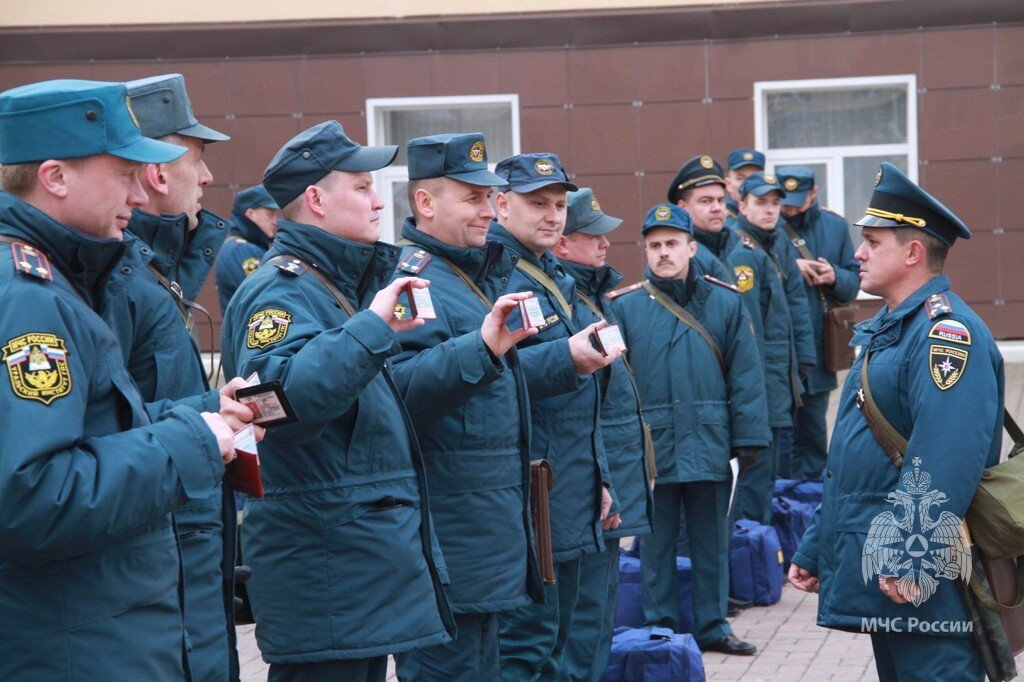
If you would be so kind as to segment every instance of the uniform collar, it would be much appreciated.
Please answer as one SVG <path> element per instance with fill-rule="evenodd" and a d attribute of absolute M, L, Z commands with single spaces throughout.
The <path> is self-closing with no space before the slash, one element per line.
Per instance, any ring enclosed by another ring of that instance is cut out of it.
<path fill-rule="evenodd" d="M 855 334 L 854 343 L 861 343 L 892 329 L 892 333 L 883 339 L 883 345 L 875 344 L 877 349 L 897 340 L 901 334 L 903 321 L 921 308 L 927 299 L 933 295 L 948 291 L 951 285 L 947 276 L 943 274 L 934 277 L 905 299 L 901 304 L 891 311 L 885 306 L 873 317 L 855 326 Z"/>
<path fill-rule="evenodd" d="M 84 234 L 55 220 L 40 210 L 9 193 L 0 190 L 0 232 L 13 237 L 19 237 L 43 250 L 59 270 L 86 299 L 93 306 L 109 274 L 121 258 L 128 246 L 127 242 L 117 239 L 97 239 Z"/>
<path fill-rule="evenodd" d="M 151 248 L 153 252 L 150 262 L 162 275 L 172 280 L 176 279 L 176 271 L 186 248 L 188 236 L 188 217 L 185 213 L 175 216 L 156 215 L 134 208 L 128 230 Z"/>
<path fill-rule="evenodd" d="M 714 233 L 694 228 L 694 237 L 696 241 L 704 246 L 712 252 L 716 257 L 720 256 L 728 238 L 727 228 L 723 226 L 723 228 L 719 233 Z"/>
<path fill-rule="evenodd" d="M 548 251 L 543 252 L 540 257 L 535 256 L 532 251 L 525 246 L 497 221 L 493 221 L 488 232 L 488 237 L 503 243 L 505 247 L 542 270 L 546 274 L 553 279 L 563 278 L 567 276 L 564 269 L 556 258 Z"/>
<path fill-rule="evenodd" d="M 380 242 L 369 244 L 354 242 L 331 234 L 315 226 L 280 219 L 273 247 L 274 251 L 283 254 L 293 255 L 309 263 L 328 276 L 346 296 L 352 297 L 361 302 L 365 295 L 373 295 L 386 284 L 397 263 L 399 252 L 398 247 Z"/>
<path fill-rule="evenodd" d="M 645 266 L 645 277 L 657 288 L 667 295 L 679 305 L 685 307 L 692 297 L 697 288 L 698 277 L 699 273 L 696 259 L 691 259 L 689 269 L 685 281 L 677 278 L 666 279 L 656 276 L 649 266 Z"/>
<path fill-rule="evenodd" d="M 607 265 L 596 267 L 585 265 L 562 259 L 558 260 L 569 276 L 575 280 L 577 288 L 584 294 L 600 301 L 606 293 L 615 289 L 625 277 L 611 266 Z"/>
<path fill-rule="evenodd" d="M 402 227 L 402 236 L 424 247 L 454 264 L 475 281 L 480 281 L 492 275 L 507 276 L 514 268 L 518 256 L 507 252 L 504 244 L 498 241 L 488 240 L 483 247 L 459 247 L 441 241 L 417 228 L 414 217 L 406 219 Z"/>
<path fill-rule="evenodd" d="M 744 231 L 762 246 L 765 250 L 770 252 L 777 238 L 778 232 L 776 227 L 769 231 L 762 230 L 751 223 L 742 215 L 737 218 L 738 223 L 737 227 Z"/>
<path fill-rule="evenodd" d="M 232 212 L 232 223 L 228 234 L 237 236 L 249 242 L 257 245 L 265 250 L 269 248 L 272 242 L 257 225 L 243 214 Z"/>

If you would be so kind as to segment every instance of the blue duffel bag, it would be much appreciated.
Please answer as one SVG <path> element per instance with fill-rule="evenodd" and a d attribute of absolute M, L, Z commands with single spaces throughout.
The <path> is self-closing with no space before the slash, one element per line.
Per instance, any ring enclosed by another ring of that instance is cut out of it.
<path fill-rule="evenodd" d="M 644 617 L 642 603 L 642 594 L 640 560 L 634 557 L 619 555 L 619 584 L 617 595 L 616 615 L 614 623 L 615 627 L 625 627 L 638 628 L 644 625 Z M 680 599 L 679 630 L 683 632 L 693 632 L 694 628 L 692 608 L 692 567 L 689 557 L 676 557 L 676 569 Z"/>
<path fill-rule="evenodd" d="M 613 636 L 608 665 L 603 678 L 605 682 L 704 682 L 705 676 L 700 649 L 691 634 L 676 634 L 666 628 L 635 629 L 622 627 L 616 629 Z"/>
<path fill-rule="evenodd" d="M 741 519 L 734 523 L 730 553 L 730 596 L 735 599 L 763 606 L 774 604 L 780 600 L 784 580 L 783 563 L 783 555 L 778 536 L 775 529 L 750 520 Z"/>
<path fill-rule="evenodd" d="M 810 523 L 818 504 L 799 501 L 783 497 L 775 497 L 772 501 L 772 524 L 778 535 L 784 558 L 784 570 L 788 571 L 789 563 Z"/>
<path fill-rule="evenodd" d="M 776 480 L 774 488 L 774 497 L 782 497 L 797 501 L 811 503 L 815 505 L 820 504 L 823 496 L 823 483 L 819 481 L 805 481 L 781 478 Z"/>

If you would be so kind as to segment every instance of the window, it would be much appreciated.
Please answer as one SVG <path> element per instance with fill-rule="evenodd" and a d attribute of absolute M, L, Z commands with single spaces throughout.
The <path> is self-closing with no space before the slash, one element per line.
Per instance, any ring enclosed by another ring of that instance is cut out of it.
<path fill-rule="evenodd" d="M 375 188 L 386 204 L 381 216 L 382 241 L 396 241 L 402 224 L 410 213 L 406 193 L 408 181 L 407 157 L 405 145 L 409 140 L 425 135 L 462 132 L 483 132 L 487 141 L 487 155 L 491 171 L 499 160 L 520 153 L 518 95 L 504 95 L 379 99 L 367 99 L 368 145 L 400 145 L 399 152 L 394 164 L 374 174 Z"/>
<path fill-rule="evenodd" d="M 771 170 L 783 165 L 808 165 L 814 168 L 820 204 L 841 213 L 851 222 L 860 218 L 868 204 L 878 166 L 883 161 L 888 161 L 917 181 L 917 142 L 916 77 L 912 75 L 791 81 L 755 82 L 755 146 L 766 153 L 767 164 Z M 850 228 L 855 247 L 861 241 L 859 229 Z"/>

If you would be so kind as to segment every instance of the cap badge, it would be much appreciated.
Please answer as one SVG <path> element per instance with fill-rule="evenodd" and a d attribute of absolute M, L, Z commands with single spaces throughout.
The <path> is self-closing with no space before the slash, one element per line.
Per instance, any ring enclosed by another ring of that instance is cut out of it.
<path fill-rule="evenodd" d="M 654 216 L 656 220 L 661 221 L 667 221 L 671 217 L 671 213 L 670 209 L 666 206 L 659 206 L 655 211 Z"/>
<path fill-rule="evenodd" d="M 742 156 L 743 160 L 748 161 L 752 160 L 753 159 L 753 155 L 752 153 L 748 151 L 749 152 L 744 152 Z"/>
<path fill-rule="evenodd" d="M 137 128 L 141 128 L 135 114 L 131 105 L 131 100 L 130 96 L 125 95 L 125 105 L 132 121 Z"/>
<path fill-rule="evenodd" d="M 555 167 L 553 163 L 550 159 L 540 159 L 535 162 L 534 167 L 536 172 L 541 175 L 546 176 L 550 175 L 554 173 Z"/>
<path fill-rule="evenodd" d="M 484 161 L 485 155 L 485 147 L 483 142 L 478 140 L 471 147 L 468 154 L 470 160 L 476 163 L 480 163 Z"/>
<path fill-rule="evenodd" d="M 714 165 L 714 160 L 709 156 L 705 155 L 700 157 L 700 165 L 706 169 L 711 169 Z"/>
<path fill-rule="evenodd" d="M 776 177 L 772 174 L 764 174 L 763 178 L 766 183 L 771 184 L 775 184 L 776 182 Z"/>
<path fill-rule="evenodd" d="M 591 207 L 593 211 L 598 212 L 602 210 L 600 204 L 597 199 L 596 196 L 592 196 L 591 203 Z"/>
<path fill-rule="evenodd" d="M 881 166 L 879 166 L 879 168 L 876 174 L 874 181 L 874 186 L 876 186 L 881 182 L 883 170 Z"/>
<path fill-rule="evenodd" d="M 784 186 L 786 190 L 791 191 L 795 191 L 799 184 L 797 178 L 789 178 L 785 180 Z"/>

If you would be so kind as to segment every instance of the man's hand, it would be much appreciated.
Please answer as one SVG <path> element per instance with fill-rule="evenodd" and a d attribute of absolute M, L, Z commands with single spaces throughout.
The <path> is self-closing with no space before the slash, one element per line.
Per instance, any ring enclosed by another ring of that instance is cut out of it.
<path fill-rule="evenodd" d="M 900 591 L 895 577 L 886 577 L 880 575 L 878 581 L 880 591 L 889 598 L 896 604 L 905 604 L 910 600 L 904 596 Z"/>
<path fill-rule="evenodd" d="M 795 563 L 791 563 L 788 575 L 788 580 L 793 586 L 799 590 L 810 593 L 817 593 L 819 588 L 819 582 L 817 576 L 813 574 L 809 571 L 799 566 Z"/>
<path fill-rule="evenodd" d="M 602 491 L 601 512 L 600 519 L 603 530 L 613 530 L 618 528 L 621 524 L 621 519 L 619 514 L 608 516 L 613 502 L 612 497 L 609 491 L 606 487 L 602 486 Z"/>
<path fill-rule="evenodd" d="M 814 286 L 818 284 L 818 269 L 819 263 L 816 261 L 800 258 L 796 258 L 796 263 L 806 283 L 811 286 Z"/>
<path fill-rule="evenodd" d="M 739 467 L 738 475 L 742 476 L 746 470 L 758 463 L 760 453 L 758 449 L 754 448 L 734 448 L 731 454 L 738 459 Z"/>
<path fill-rule="evenodd" d="M 592 346 L 590 336 L 598 330 L 607 326 L 607 321 L 599 321 L 590 325 L 569 338 L 569 347 L 575 373 L 580 375 L 589 374 L 610 364 L 621 355 L 622 350 L 615 350 L 606 356 Z"/>
<path fill-rule="evenodd" d="M 538 332 L 536 328 L 521 329 L 514 332 L 508 330 L 506 324 L 509 317 L 514 311 L 518 310 L 519 302 L 532 297 L 531 292 L 520 292 L 504 295 L 495 301 L 493 308 L 484 319 L 481 328 L 481 334 L 483 341 L 494 356 L 501 357 L 512 347 L 527 337 Z"/>
<path fill-rule="evenodd" d="M 410 283 L 416 288 L 425 288 L 429 287 L 429 281 L 414 277 L 403 277 L 395 280 L 378 292 L 370 304 L 368 309 L 377 314 L 396 334 L 424 324 L 425 320 L 418 318 L 404 317 L 400 319 L 396 316 L 395 311 L 399 296 L 406 285 Z"/>
<path fill-rule="evenodd" d="M 830 286 L 836 283 L 836 277 L 834 267 L 825 259 L 819 256 L 817 265 L 818 277 L 818 284 Z"/>
<path fill-rule="evenodd" d="M 236 456 L 234 448 L 234 439 L 232 430 L 220 414 L 206 412 L 202 412 L 201 416 L 216 438 L 221 454 L 223 464 L 227 464 L 234 460 Z"/>

